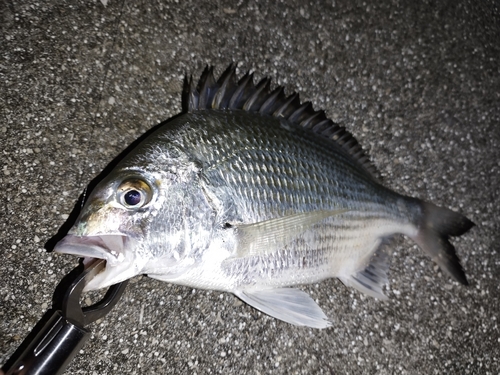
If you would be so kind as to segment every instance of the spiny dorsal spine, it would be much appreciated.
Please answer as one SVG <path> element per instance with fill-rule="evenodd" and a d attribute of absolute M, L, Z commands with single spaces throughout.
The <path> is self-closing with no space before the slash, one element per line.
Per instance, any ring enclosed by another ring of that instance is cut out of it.
<path fill-rule="evenodd" d="M 238 82 L 236 76 L 236 65 L 230 64 L 217 81 L 214 76 L 213 67 L 207 66 L 203 72 L 197 85 L 193 81 L 192 77 L 185 79 L 182 101 L 183 111 L 188 112 L 211 109 L 228 110 L 243 110 L 286 119 L 290 123 L 309 129 L 315 133 L 327 138 L 339 145 L 356 160 L 373 176 L 379 178 L 379 174 L 367 155 L 352 134 L 343 127 L 328 119 L 323 110 L 315 111 L 310 102 L 301 103 L 297 93 L 293 93 L 287 97 L 283 87 L 279 86 L 272 91 L 270 78 L 263 78 L 256 86 L 253 81 L 253 73 L 247 72 Z"/>

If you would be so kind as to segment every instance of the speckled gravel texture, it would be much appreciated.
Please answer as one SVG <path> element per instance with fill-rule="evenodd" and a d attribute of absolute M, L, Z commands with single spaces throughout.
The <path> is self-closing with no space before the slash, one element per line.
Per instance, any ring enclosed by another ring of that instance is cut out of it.
<path fill-rule="evenodd" d="M 464 213 L 478 225 L 454 242 L 471 284 L 466 288 L 447 277 L 410 241 L 399 236 L 393 243 L 388 301 L 373 300 L 332 280 L 304 287 L 334 321 L 333 327 L 325 330 L 299 328 L 263 315 L 229 294 L 177 286 L 144 277 L 134 278 L 116 309 L 91 327 L 92 337 L 68 368 L 67 374 L 498 374 L 500 370 L 500 257 L 500 70 L 500 9 L 496 1 L 337 1 L 323 2 L 283 1 L 110 1 L 29 2 L 0 0 L 0 187 L 0 364 L 4 364 L 50 305 L 53 290 L 63 276 L 78 263 L 75 257 L 46 253 L 43 245 L 63 224 L 85 186 L 114 157 L 144 131 L 179 112 L 183 74 L 199 75 L 206 64 L 214 64 L 218 75 L 233 61 L 239 63 L 239 73 L 254 70 L 257 78 L 268 76 L 326 111 L 331 118 L 349 129 L 367 150 L 390 188 Z"/>

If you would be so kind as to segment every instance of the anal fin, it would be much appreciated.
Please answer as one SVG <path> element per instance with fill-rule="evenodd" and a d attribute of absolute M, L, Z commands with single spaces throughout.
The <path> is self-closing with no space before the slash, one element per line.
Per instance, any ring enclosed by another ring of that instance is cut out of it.
<path fill-rule="evenodd" d="M 387 296 L 383 293 L 383 285 L 388 284 L 387 272 L 388 270 L 388 256 L 384 251 L 379 251 L 373 255 L 367 267 L 361 271 L 348 277 L 341 277 L 340 280 L 346 285 L 354 288 L 363 293 L 375 298 L 383 300 L 388 300 Z"/>
<path fill-rule="evenodd" d="M 278 289 L 269 289 L 253 291 L 235 291 L 234 294 L 246 303 L 263 312 L 273 317 L 298 326 L 306 326 L 314 328 L 326 328 L 332 325 L 320 307 L 317 304 L 308 294 L 298 289 L 290 288 L 280 288 Z"/>

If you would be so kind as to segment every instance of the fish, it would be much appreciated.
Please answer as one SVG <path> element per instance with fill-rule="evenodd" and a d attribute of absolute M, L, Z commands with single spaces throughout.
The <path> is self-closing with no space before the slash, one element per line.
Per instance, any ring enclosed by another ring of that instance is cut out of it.
<path fill-rule="evenodd" d="M 336 277 L 344 284 L 372 297 L 385 301 L 389 255 L 385 245 L 393 235 L 402 234 L 413 240 L 443 271 L 461 284 L 468 285 L 467 277 L 449 237 L 462 235 L 474 226 L 473 222 L 461 214 L 419 199 L 400 194 L 384 186 L 379 173 L 355 137 L 344 127 L 328 119 L 324 111 L 316 111 L 310 102 L 302 103 L 297 92 L 287 96 L 282 86 L 271 90 L 271 80 L 266 77 L 254 84 L 254 73 L 248 72 L 238 80 L 235 65 L 231 64 L 219 78 L 215 78 L 213 67 L 206 67 L 197 84 L 186 76 L 182 96 L 182 113 L 160 124 L 133 148 L 90 193 L 74 225 L 55 247 L 55 252 L 83 257 L 85 261 L 98 258 L 107 260 L 105 269 L 87 284 L 86 291 L 104 288 L 141 274 L 167 282 L 196 288 L 229 292 L 265 314 L 294 325 L 325 329 L 333 324 L 318 304 L 298 286 Z"/>

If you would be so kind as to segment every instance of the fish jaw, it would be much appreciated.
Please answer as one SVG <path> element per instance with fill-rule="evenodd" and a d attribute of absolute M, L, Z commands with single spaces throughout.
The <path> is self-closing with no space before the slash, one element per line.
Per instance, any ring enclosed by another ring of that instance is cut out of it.
<path fill-rule="evenodd" d="M 84 263 L 96 258 L 107 260 L 104 270 L 98 274 L 85 286 L 84 291 L 89 291 L 104 288 L 118 283 L 140 274 L 146 261 L 142 262 L 135 255 L 135 241 L 128 236 L 119 234 L 91 236 L 80 236 L 69 234 L 55 245 L 54 252 L 66 254 L 76 255 L 84 258 Z"/>

